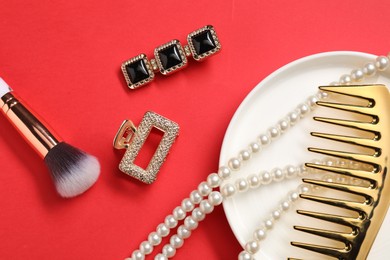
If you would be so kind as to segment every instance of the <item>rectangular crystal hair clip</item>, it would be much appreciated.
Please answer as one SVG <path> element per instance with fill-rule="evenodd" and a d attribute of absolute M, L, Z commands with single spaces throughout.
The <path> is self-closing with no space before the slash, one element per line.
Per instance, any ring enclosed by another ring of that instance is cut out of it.
<path fill-rule="evenodd" d="M 152 111 L 147 111 L 138 127 L 137 127 L 129 120 L 125 120 L 120 127 L 114 139 L 113 145 L 115 149 L 127 149 L 119 165 L 119 169 L 123 172 L 147 184 L 153 183 L 156 179 L 158 173 L 179 133 L 179 125 L 176 123 Z M 163 136 L 152 158 L 145 169 L 135 164 L 134 162 L 141 149 L 149 135 L 153 127 L 163 132 Z"/>

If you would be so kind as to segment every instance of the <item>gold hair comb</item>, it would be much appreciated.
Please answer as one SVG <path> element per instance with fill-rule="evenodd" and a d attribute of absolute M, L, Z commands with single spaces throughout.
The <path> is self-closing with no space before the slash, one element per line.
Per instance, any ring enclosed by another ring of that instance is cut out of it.
<path fill-rule="evenodd" d="M 366 259 L 372 245 L 384 219 L 389 206 L 390 186 L 390 177 L 387 177 L 390 164 L 389 159 L 390 138 L 388 134 L 390 130 L 390 98 L 388 88 L 383 85 L 363 85 L 361 86 L 333 86 L 319 87 L 324 91 L 339 94 L 345 98 L 352 98 L 364 103 L 355 104 L 323 102 L 318 102 L 318 105 L 344 111 L 352 115 L 357 116 L 358 120 L 349 120 L 319 117 L 313 118 L 317 121 L 350 128 L 357 132 L 359 136 L 347 136 L 313 132 L 313 136 L 349 144 L 358 149 L 357 153 L 314 148 L 309 148 L 310 151 L 330 156 L 346 159 L 359 164 L 358 169 L 350 166 L 340 167 L 307 163 L 307 167 L 331 172 L 359 180 L 359 183 L 351 184 L 310 179 L 305 179 L 302 181 L 318 186 L 325 187 L 327 191 L 337 191 L 347 195 L 349 199 L 301 194 L 301 198 L 335 207 L 341 213 L 324 213 L 302 210 L 297 210 L 298 214 L 330 222 L 344 228 L 344 230 L 329 230 L 298 226 L 294 226 L 295 229 L 301 231 L 328 239 L 333 245 L 318 245 L 296 242 L 290 242 L 294 246 L 312 251 L 338 259 Z"/>

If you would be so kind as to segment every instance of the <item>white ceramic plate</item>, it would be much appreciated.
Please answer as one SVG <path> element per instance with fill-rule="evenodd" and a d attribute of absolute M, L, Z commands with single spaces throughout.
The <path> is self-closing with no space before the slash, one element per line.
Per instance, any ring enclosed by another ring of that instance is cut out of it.
<path fill-rule="evenodd" d="M 339 79 L 341 75 L 350 73 L 352 69 L 362 67 L 366 62 L 374 60 L 376 56 L 370 54 L 355 52 L 327 52 L 306 57 L 293 62 L 277 70 L 257 85 L 245 99 L 237 110 L 231 121 L 224 138 L 220 156 L 220 165 L 226 165 L 229 158 L 235 156 L 260 134 L 265 133 L 269 127 L 274 125 L 308 97 L 316 93 L 319 85 L 326 85 Z M 312 119 L 313 115 L 331 116 L 322 108 L 318 108 L 309 116 L 302 120 L 279 139 L 257 154 L 232 177 L 230 183 L 241 177 L 245 177 L 252 173 L 257 173 L 261 170 L 270 170 L 276 167 L 283 167 L 290 164 L 295 165 L 324 157 L 307 151 L 308 146 L 325 148 L 322 141 L 310 136 L 310 131 L 326 132 L 326 124 L 315 123 Z M 230 225 L 237 239 L 242 246 L 253 238 L 253 232 L 271 212 L 287 195 L 288 191 L 295 189 L 300 183 L 300 178 L 264 186 L 244 193 L 237 194 L 224 202 L 223 206 Z M 267 238 L 261 242 L 261 250 L 255 255 L 256 259 L 284 259 L 291 257 L 314 259 L 321 259 L 320 255 L 313 254 L 306 250 L 299 249 L 290 245 L 290 241 L 312 242 L 315 237 L 293 230 L 293 225 L 299 225 L 310 226 L 311 222 L 315 224 L 315 220 L 296 215 L 295 209 L 305 207 L 306 202 L 300 201 L 278 221 L 273 230 L 267 233 Z M 369 256 L 369 259 L 389 259 L 390 238 L 384 235 L 390 231 L 390 218 L 388 213 Z M 364 81 L 363 83 L 381 83 L 390 86 L 390 70 L 386 72 Z M 319 207 L 317 202 L 313 207 Z"/>

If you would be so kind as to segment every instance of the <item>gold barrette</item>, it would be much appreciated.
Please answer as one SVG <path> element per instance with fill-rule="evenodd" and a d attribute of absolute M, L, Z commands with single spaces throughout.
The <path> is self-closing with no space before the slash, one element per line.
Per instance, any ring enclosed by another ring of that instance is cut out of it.
<path fill-rule="evenodd" d="M 138 127 L 138 128 L 129 120 L 125 120 L 120 127 L 114 139 L 113 145 L 115 149 L 127 149 L 127 150 L 119 165 L 119 169 L 123 172 L 145 183 L 150 184 L 156 180 L 157 174 L 166 158 L 170 149 L 179 133 L 179 125 L 176 123 L 152 111 L 147 111 Z M 145 169 L 133 163 L 149 135 L 153 127 L 156 128 L 164 133 L 162 138 L 152 158 Z"/>
<path fill-rule="evenodd" d="M 192 56 L 195 61 L 200 61 L 220 51 L 221 47 L 219 40 L 213 26 L 208 25 L 190 33 L 187 37 L 188 45 L 182 46 L 179 40 L 172 40 L 154 49 L 154 58 L 149 60 L 145 53 L 140 54 L 122 63 L 121 69 L 123 73 L 128 86 L 131 89 L 135 89 L 148 83 L 154 79 L 156 72 L 160 72 L 163 75 L 168 75 L 186 66 L 188 62 L 187 57 Z"/>
<path fill-rule="evenodd" d="M 349 120 L 319 117 L 313 118 L 317 121 L 323 122 L 353 129 L 358 134 L 354 136 L 348 136 L 323 133 L 311 133 L 314 136 L 348 144 L 352 147 L 358 148 L 358 153 L 313 148 L 309 148 L 310 151 L 326 155 L 349 160 L 358 164 L 358 167 L 345 166 L 339 167 L 328 165 L 306 164 L 307 167 L 351 177 L 356 180 L 355 185 L 309 179 L 303 179 L 304 182 L 324 187 L 329 191 L 338 191 L 331 197 L 324 197 L 305 194 L 300 195 L 304 199 L 332 206 L 328 208 L 329 212 L 318 212 L 298 210 L 298 214 L 337 224 L 338 230 L 330 230 L 298 226 L 293 227 L 301 231 L 329 239 L 327 245 L 316 245 L 304 243 L 292 242 L 292 245 L 338 259 L 366 259 L 370 249 L 380 228 L 389 206 L 390 186 L 390 177 L 387 176 L 390 164 L 389 157 L 390 140 L 389 136 L 390 126 L 390 98 L 388 89 L 382 85 L 364 85 L 360 86 L 319 87 L 324 91 L 339 94 L 344 97 L 356 99 L 359 104 L 346 104 L 326 102 L 316 102 L 321 106 L 345 111 L 357 119 Z"/>

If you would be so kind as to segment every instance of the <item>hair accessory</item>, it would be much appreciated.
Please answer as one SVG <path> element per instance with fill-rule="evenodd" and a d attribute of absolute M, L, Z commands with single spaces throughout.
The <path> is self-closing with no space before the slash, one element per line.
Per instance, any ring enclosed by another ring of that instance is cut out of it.
<path fill-rule="evenodd" d="M 43 159 L 49 169 L 58 193 L 63 197 L 73 197 L 84 192 L 92 186 L 96 181 L 100 172 L 100 164 L 96 158 L 64 142 L 59 138 L 30 111 L 26 107 L 13 93 L 9 86 L 0 77 L 0 108 L 3 113 L 25 139 L 36 151 Z"/>
<path fill-rule="evenodd" d="M 157 174 L 166 158 L 172 145 L 179 133 L 179 125 L 176 123 L 152 111 L 147 111 L 137 129 L 130 120 L 125 120 L 120 127 L 114 139 L 113 145 L 115 149 L 127 149 L 127 150 L 119 165 L 119 169 L 123 172 L 145 183 L 150 184 L 156 180 Z M 164 134 L 155 152 L 146 169 L 144 169 L 133 163 L 154 126 L 156 128 L 165 133 Z"/>
<path fill-rule="evenodd" d="M 349 167 L 339 167 L 326 165 L 306 164 L 307 167 L 327 171 L 356 179 L 361 181 L 360 185 L 307 179 L 303 179 L 304 182 L 334 190 L 344 192 L 343 198 L 338 198 L 335 194 L 333 198 L 316 196 L 309 194 L 301 194 L 301 198 L 336 207 L 345 211 L 323 213 L 302 210 L 296 211 L 300 214 L 333 223 L 350 228 L 350 231 L 340 230 L 331 230 L 294 226 L 295 229 L 343 243 L 343 246 L 331 245 L 322 246 L 304 243 L 292 242 L 292 245 L 339 259 L 366 259 L 370 249 L 380 228 L 390 203 L 390 180 L 388 176 L 389 166 L 389 153 L 390 141 L 389 137 L 390 123 L 389 113 L 390 109 L 390 96 L 387 87 L 383 85 L 363 85 L 361 86 L 348 86 L 320 87 L 321 90 L 346 96 L 357 98 L 366 101 L 364 105 L 347 104 L 324 102 L 317 102 L 321 106 L 346 111 L 359 116 L 357 120 L 349 120 L 317 117 L 313 118 L 318 121 L 359 130 L 359 136 L 348 136 L 320 133 L 312 133 L 313 136 L 350 144 L 363 149 L 356 153 L 313 148 L 309 148 L 310 151 L 326 155 L 349 160 L 363 164 L 359 169 L 353 169 Z"/>
<path fill-rule="evenodd" d="M 221 47 L 219 40 L 213 26 L 208 25 L 190 33 L 187 37 L 188 45 L 182 46 L 179 40 L 173 40 L 161 45 L 154 50 L 154 58 L 149 60 L 145 54 L 141 54 L 126 61 L 122 64 L 121 68 L 129 88 L 131 89 L 135 89 L 148 83 L 154 79 L 155 73 L 159 71 L 163 75 L 168 75 L 186 66 L 188 62 L 187 57 L 192 56 L 195 61 L 200 61 L 220 51 Z"/>
<path fill-rule="evenodd" d="M 169 241 L 154 258 L 164 260 L 174 257 L 178 249 L 183 247 L 184 243 L 198 226 L 201 221 L 225 200 L 236 194 L 267 185 L 274 181 L 279 182 L 285 178 L 300 177 L 315 170 L 302 166 L 294 167 L 290 165 L 282 169 L 275 168 L 271 172 L 263 171 L 259 174 L 253 174 L 245 178 L 238 178 L 235 183 L 222 183 L 231 179 L 235 171 L 239 171 L 242 165 L 253 158 L 252 154 L 258 153 L 275 141 L 290 128 L 297 124 L 300 119 L 310 114 L 309 112 L 317 107 L 317 101 L 327 99 L 329 94 L 321 90 L 315 95 L 310 97 L 296 109 L 289 113 L 287 117 L 280 120 L 276 126 L 272 126 L 265 134 L 261 134 L 254 142 L 250 143 L 249 147 L 230 159 L 227 164 L 219 167 L 218 172 L 209 174 L 188 197 L 183 199 L 181 203 L 171 211 L 153 231 L 149 233 L 146 240 L 141 242 L 126 260 L 143 259 L 152 254 L 157 245 L 161 244 L 164 238 L 170 236 Z M 290 205 L 300 198 L 299 194 L 305 194 L 314 189 L 319 190 L 318 186 L 302 184 L 297 189 L 290 192 L 282 202 L 262 224 L 260 228 L 254 231 L 253 238 L 246 243 L 242 252 L 238 256 L 238 260 L 253 260 L 268 232 L 272 230 L 276 221 L 280 219 L 281 215 L 290 209 Z M 346 74 L 341 77 L 339 82 L 333 82 L 329 85 L 348 84 L 358 82 L 379 72 L 384 71 L 390 66 L 389 57 L 378 56 L 375 62 L 369 62 L 362 69 L 358 68 L 351 71 L 350 75 Z M 338 162 L 328 158 L 322 162 L 327 166 L 335 164 L 345 167 L 349 163 L 356 165 L 353 161 L 340 159 Z M 338 176 L 327 175 L 323 176 L 323 180 L 337 180 Z M 355 182 L 355 178 L 351 177 L 350 182 Z"/>

